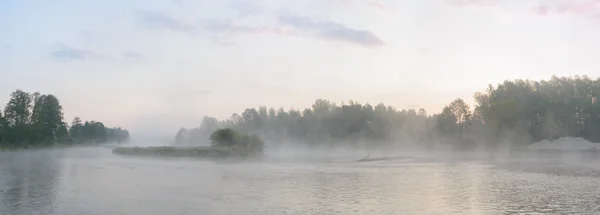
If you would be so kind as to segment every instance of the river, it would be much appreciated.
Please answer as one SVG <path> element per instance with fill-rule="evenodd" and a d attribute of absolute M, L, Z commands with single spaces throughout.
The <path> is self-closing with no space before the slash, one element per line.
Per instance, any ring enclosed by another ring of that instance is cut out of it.
<path fill-rule="evenodd" d="M 370 162 L 353 162 L 354 158 L 339 158 L 315 161 L 276 159 L 259 162 L 222 162 L 188 159 L 154 159 L 113 155 L 108 148 L 82 148 L 10 152 L 0 152 L 0 215 L 34 215 L 38 214 L 59 215 L 125 215 L 270 214 L 504 214 L 600 214 L 600 160 L 581 155 L 536 157 L 526 156 L 509 159 L 461 159 L 427 155 L 411 156 L 401 159 Z"/>

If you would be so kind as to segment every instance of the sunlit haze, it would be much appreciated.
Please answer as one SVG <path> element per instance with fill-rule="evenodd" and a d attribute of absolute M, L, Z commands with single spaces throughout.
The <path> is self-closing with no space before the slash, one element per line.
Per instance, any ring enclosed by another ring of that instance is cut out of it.
<path fill-rule="evenodd" d="M 16 89 L 55 94 L 60 100 L 68 123 L 77 115 L 85 120 L 99 120 L 109 125 L 126 127 L 134 133 L 158 133 L 172 136 L 179 127 L 197 126 L 204 115 L 225 118 L 248 107 L 269 106 L 303 108 L 322 98 L 337 102 L 353 100 L 375 104 L 381 102 L 401 108 L 424 108 L 429 112 L 439 112 L 450 100 L 460 97 L 471 103 L 475 92 L 508 79 L 549 79 L 552 75 L 565 76 L 584 74 L 594 78 L 600 76 L 600 66 L 596 59 L 600 52 L 600 1 L 442 0 L 419 0 L 387 1 L 365 0 L 249 1 L 235 0 L 213 1 L 201 0 L 71 1 L 7 0 L 0 7 L 0 102 L 8 101 L 9 94 Z"/>

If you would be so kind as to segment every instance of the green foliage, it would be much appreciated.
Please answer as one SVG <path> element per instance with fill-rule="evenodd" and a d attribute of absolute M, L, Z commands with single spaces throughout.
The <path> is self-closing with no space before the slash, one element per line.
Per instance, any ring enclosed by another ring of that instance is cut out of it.
<path fill-rule="evenodd" d="M 600 79 L 593 80 L 585 76 L 559 77 L 554 76 L 549 80 L 536 81 L 526 80 L 506 81 L 496 86 L 488 85 L 487 89 L 474 95 L 475 104 L 473 111 L 463 99 L 452 100 L 440 113 L 429 115 L 423 110 L 401 110 L 382 104 L 374 106 L 351 101 L 338 105 L 330 101 L 319 99 L 309 108 L 288 110 L 263 107 L 246 109 L 240 114 L 235 113 L 230 118 L 220 121 L 207 116 L 199 128 L 181 129 L 176 139 L 177 144 L 200 143 L 206 134 L 221 128 L 229 128 L 246 133 L 259 134 L 275 145 L 283 140 L 317 144 L 342 143 L 348 145 L 363 143 L 373 146 L 395 143 L 416 143 L 428 145 L 434 143 L 449 144 L 462 148 L 470 148 L 477 144 L 488 147 L 496 147 L 499 142 L 507 141 L 521 147 L 531 142 L 568 136 L 579 137 L 600 143 Z M 236 134 L 225 129 L 223 137 L 217 135 L 220 144 L 231 143 Z"/>
<path fill-rule="evenodd" d="M 34 104 L 31 119 L 31 124 L 30 128 L 32 133 L 31 141 L 36 142 L 47 144 L 51 144 L 57 142 L 58 138 L 58 132 L 64 124 L 63 119 L 62 107 L 59 103 L 58 99 L 52 95 L 41 95 L 38 93 L 34 93 Z"/>
<path fill-rule="evenodd" d="M 492 134 L 500 134 L 515 130 L 524 131 L 534 141 L 546 139 L 553 139 L 566 136 L 582 137 L 591 141 L 600 142 L 600 105 L 598 101 L 600 94 L 600 79 L 592 80 L 586 76 L 560 77 L 553 76 L 549 81 L 538 81 L 524 80 L 506 81 L 494 88 L 490 86 L 488 92 L 477 95 L 477 109 L 494 128 Z"/>
<path fill-rule="evenodd" d="M 242 135 L 236 131 L 232 129 L 228 128 L 223 128 L 225 129 L 219 129 L 213 132 L 210 136 L 211 144 L 212 146 L 221 147 L 231 147 L 235 146 L 242 141 Z"/>
<path fill-rule="evenodd" d="M 241 151 L 251 153 L 263 153 L 265 146 L 264 142 L 261 138 L 256 135 L 241 134 L 233 129 L 227 128 L 218 129 L 210 135 L 211 146 L 216 147 L 232 147 L 237 148 Z"/>
<path fill-rule="evenodd" d="M 10 94 L 10 98 L 11 97 L 4 110 L 5 119 L 10 126 L 17 127 L 22 126 L 28 123 L 30 119 L 31 113 L 31 105 L 32 99 L 30 94 L 21 90 L 17 90 Z"/>
<path fill-rule="evenodd" d="M 15 148 L 46 147 L 60 143 L 92 143 L 117 142 L 126 142 L 129 138 L 129 132 L 120 128 L 105 128 L 102 123 L 93 121 L 82 124 L 80 119 L 77 116 L 70 128 L 63 120 L 63 110 L 58 98 L 51 94 L 45 95 L 36 92 L 32 94 L 20 90 L 16 90 L 10 95 L 10 99 L 4 109 L 4 117 L 0 112 L 0 147 L 5 148 Z"/>
<path fill-rule="evenodd" d="M 30 128 L 29 123 L 31 115 L 31 101 L 32 103 L 31 95 L 21 90 L 17 90 L 10 94 L 10 98 L 11 97 L 4 110 L 4 119 L 6 123 L 4 144 L 14 145 L 17 144 L 22 144 L 28 142 L 29 140 L 28 134 L 30 133 Z"/>
<path fill-rule="evenodd" d="M 88 144 L 101 143 L 112 142 L 121 143 L 129 141 L 129 132 L 120 128 L 106 128 L 102 122 L 92 121 L 87 121 L 83 123 L 79 117 L 75 117 L 73 121 L 69 131 L 72 142 L 76 144 Z"/>
<path fill-rule="evenodd" d="M 217 127 L 225 128 L 246 133 L 258 134 L 262 137 L 266 137 L 269 142 L 278 142 L 282 140 L 296 140 L 314 144 L 320 144 L 324 142 L 344 142 L 352 144 L 360 144 L 360 141 L 372 141 L 383 143 L 401 139 L 408 141 L 418 139 L 428 139 L 428 131 L 434 129 L 435 125 L 425 110 L 397 110 L 393 107 L 380 104 L 373 106 L 369 104 L 363 105 L 352 100 L 347 104 L 337 105 L 332 102 L 319 98 L 311 107 L 303 110 L 293 109 L 288 110 L 261 107 L 257 110 L 250 107 L 240 114 L 233 114 L 231 118 L 218 122 Z M 177 144 L 202 143 L 202 141 L 193 137 L 205 127 L 204 123 L 198 128 L 187 129 L 181 128 L 175 138 Z M 214 144 L 225 144 L 230 143 L 231 139 L 222 138 L 222 142 L 211 141 Z M 223 130 L 219 132 L 232 133 L 224 136 L 229 137 L 239 136 L 229 130 Z M 215 139 L 222 133 L 213 133 Z"/>
<path fill-rule="evenodd" d="M 0 111 L 0 146 L 4 145 L 5 136 L 7 125 L 5 120 L 2 114 L 2 111 Z"/>

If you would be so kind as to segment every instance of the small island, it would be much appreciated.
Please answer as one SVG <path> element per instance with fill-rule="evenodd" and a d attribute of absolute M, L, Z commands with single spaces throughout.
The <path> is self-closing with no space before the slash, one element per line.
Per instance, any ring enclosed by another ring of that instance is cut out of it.
<path fill-rule="evenodd" d="M 198 157 L 213 158 L 236 157 L 251 157 L 255 158 L 264 156 L 266 147 L 263 140 L 256 135 L 242 134 L 230 128 L 224 128 L 214 131 L 209 138 L 211 145 L 209 146 L 195 146 L 185 147 L 167 146 L 145 147 L 118 147 L 112 150 L 113 154 L 132 155 L 156 156 L 175 157 Z"/>

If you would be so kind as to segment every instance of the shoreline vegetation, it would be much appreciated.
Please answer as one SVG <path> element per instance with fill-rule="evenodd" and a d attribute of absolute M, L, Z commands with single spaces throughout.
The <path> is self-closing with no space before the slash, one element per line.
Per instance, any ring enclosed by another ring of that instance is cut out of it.
<path fill-rule="evenodd" d="M 527 150 L 533 143 L 558 140 L 567 137 L 579 138 L 594 143 L 600 143 L 600 78 L 592 79 L 586 76 L 562 77 L 553 76 L 548 80 L 521 80 L 505 81 L 495 86 L 490 84 L 485 91 L 475 93 L 473 108 L 461 98 L 456 98 L 446 105 L 440 113 L 429 114 L 423 109 L 400 109 L 380 103 L 374 106 L 353 101 L 337 103 L 318 98 L 310 108 L 298 109 L 268 108 L 262 105 L 257 109 L 248 107 L 241 113 L 234 113 L 229 119 L 220 120 L 206 115 L 198 128 L 181 128 L 175 136 L 175 146 L 141 148 L 137 147 L 120 147 L 112 152 L 124 154 L 170 154 L 213 156 L 250 156 L 263 155 L 267 145 L 274 149 L 290 146 L 297 146 L 315 149 L 338 148 L 376 150 L 389 150 L 405 148 L 455 150 L 461 151 L 482 150 L 501 150 L 518 151 Z M 55 96 L 17 90 L 11 93 L 9 101 L 0 113 L 0 151 L 10 149 L 55 148 L 97 145 L 108 143 L 124 143 L 129 141 L 129 131 L 119 128 L 106 128 L 102 122 L 82 120 L 77 116 L 70 125 L 63 121 L 62 107 Z M 207 145 L 211 147 L 177 147 Z"/>
<path fill-rule="evenodd" d="M 0 146 L 0 152 L 5 151 L 16 151 L 33 150 L 54 149 L 76 148 L 95 147 L 100 147 L 98 146 L 104 147 L 111 146 L 109 145 L 94 143 L 89 144 L 85 143 L 76 144 L 66 143 L 53 143 L 51 144 L 38 144 L 26 145 L 18 147 L 8 147 Z"/>
<path fill-rule="evenodd" d="M 111 151 L 115 154 L 126 155 L 149 156 L 174 157 L 201 157 L 210 158 L 233 157 L 243 157 L 235 148 L 223 147 L 199 146 L 182 147 L 176 146 L 152 146 L 148 147 L 116 147 Z"/>
<path fill-rule="evenodd" d="M 209 139 L 211 142 L 211 146 L 191 146 L 187 147 L 181 146 L 162 146 L 140 147 L 117 147 L 112 150 L 113 154 L 129 155 L 152 156 L 175 157 L 193 157 L 216 158 L 238 157 L 239 158 L 254 158 L 261 157 L 264 155 L 266 148 L 264 142 L 260 137 L 253 135 L 242 134 L 232 129 L 225 128 L 216 130 L 210 135 Z"/>
<path fill-rule="evenodd" d="M 102 122 L 94 121 L 87 121 L 83 122 L 79 117 L 75 117 L 70 126 L 63 118 L 63 108 L 60 103 L 58 98 L 51 94 L 29 93 L 18 89 L 10 94 L 10 98 L 8 102 L 0 113 L 0 151 L 11 150 L 29 149 L 50 148 L 64 148 L 72 146 L 85 146 L 100 145 L 106 143 L 124 143 L 129 141 L 130 136 L 128 131 L 119 127 L 111 128 L 106 127 Z"/>
<path fill-rule="evenodd" d="M 0 152 L 3 151 L 16 151 L 27 150 L 46 149 L 55 149 L 66 148 L 71 147 L 71 145 L 59 143 L 52 143 L 54 144 L 44 145 L 29 145 L 21 147 L 10 147 L 0 146 Z"/>
<path fill-rule="evenodd" d="M 299 146 L 317 149 L 322 148 L 399 149 L 409 146 L 424 149 L 438 149 L 455 151 L 486 150 L 501 150 L 518 151 L 527 150 L 530 144 L 542 141 L 552 141 L 564 137 L 578 137 L 590 142 L 599 143 L 600 137 L 600 78 L 592 79 L 586 76 L 562 77 L 553 76 L 548 80 L 508 80 L 496 85 L 489 84 L 485 91 L 474 93 L 474 107 L 461 98 L 457 98 L 448 103 L 440 113 L 429 114 L 423 109 L 400 109 L 380 103 L 376 105 L 364 104 L 354 101 L 336 103 L 323 99 L 317 99 L 311 107 L 299 109 L 268 108 L 262 105 L 258 108 L 247 108 L 241 113 L 234 113 L 229 119 L 220 120 L 206 115 L 198 128 L 181 128 L 175 136 L 175 144 L 182 146 L 205 145 L 207 137 L 215 130 L 222 128 L 230 128 L 242 132 L 260 135 L 273 149 L 289 146 Z M 418 96 L 418 88 L 414 94 Z"/>

